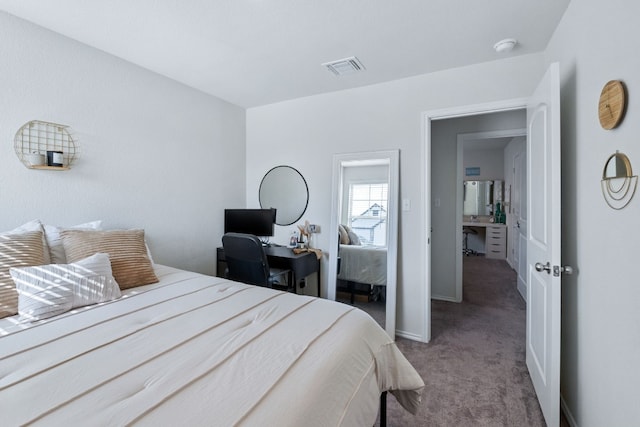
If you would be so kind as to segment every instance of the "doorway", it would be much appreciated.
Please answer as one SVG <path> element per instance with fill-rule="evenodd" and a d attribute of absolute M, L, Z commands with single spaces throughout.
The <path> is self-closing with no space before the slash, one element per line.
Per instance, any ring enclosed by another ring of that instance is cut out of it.
<path fill-rule="evenodd" d="M 514 243 L 519 245 L 521 241 L 520 237 L 513 238 L 514 234 L 521 235 L 517 226 L 526 222 L 521 208 L 522 192 L 526 187 L 526 175 L 522 175 L 523 171 L 521 162 L 526 159 L 526 127 L 513 129 L 497 130 L 457 134 L 457 188 L 456 205 L 456 241 L 461 247 L 456 252 L 456 283 L 455 302 L 461 302 L 463 297 L 463 241 L 467 244 L 468 253 L 504 260 L 518 273 L 520 264 L 514 261 L 514 257 L 520 254 L 525 255 L 527 249 L 514 248 Z M 488 196 L 484 198 L 482 210 L 475 210 L 466 200 L 468 184 L 487 184 Z M 513 114 L 499 113 L 502 117 L 497 121 L 487 118 L 487 126 L 502 126 L 517 125 L 526 121 L 526 110 L 514 110 Z M 495 220 L 494 213 L 499 209 L 505 213 L 505 225 L 490 223 Z M 491 250 L 487 251 L 490 235 L 487 221 L 493 228 L 500 227 L 498 235 L 492 234 Z M 464 228 L 470 229 L 475 232 L 463 237 Z M 460 122 L 457 126 L 464 130 L 464 123 Z M 480 114 L 477 118 L 482 121 L 485 116 Z M 432 163 L 439 160 L 432 158 Z"/>
<path fill-rule="evenodd" d="M 446 234 L 446 227 L 434 227 L 432 201 L 434 207 L 440 207 L 440 194 L 433 194 L 432 182 L 446 181 L 446 177 L 433 181 L 432 159 L 436 157 L 431 143 L 436 140 L 432 131 L 432 125 L 438 121 L 458 117 L 475 117 L 482 114 L 516 110 L 526 108 L 527 150 L 527 182 L 526 283 L 527 295 L 526 324 L 527 330 L 526 361 L 545 419 L 549 425 L 559 425 L 560 377 L 560 289 L 562 273 L 571 274 L 571 269 L 563 265 L 560 256 L 561 233 L 560 107 L 560 75 L 558 63 L 552 63 L 529 98 L 429 112 L 424 113 L 424 166 L 427 171 L 424 175 L 425 264 L 424 339 L 427 343 L 431 337 L 431 303 L 437 283 L 432 274 L 432 245 L 436 246 L 436 228 L 442 228 L 439 234 Z M 456 230 L 449 231 L 452 236 Z"/>
<path fill-rule="evenodd" d="M 432 267 L 430 271 L 431 281 L 431 298 L 445 301 L 462 302 L 463 200 L 465 179 L 499 181 L 502 189 L 506 181 L 511 186 L 511 178 L 507 170 L 504 149 L 511 140 L 526 134 L 526 112 L 521 108 L 514 108 L 506 111 L 481 112 L 460 117 L 447 117 L 434 121 L 431 126 L 431 159 L 427 168 L 431 175 L 431 202 L 428 208 L 431 220 Z M 491 201 L 491 207 L 480 215 L 474 215 L 474 219 L 482 222 L 476 227 L 481 246 L 476 248 L 480 253 L 485 254 L 485 231 L 492 212 L 495 207 Z M 473 154 L 470 159 L 465 160 L 463 155 L 465 151 Z"/>
<path fill-rule="evenodd" d="M 424 317 L 423 341 L 428 342 L 431 338 L 430 322 L 431 318 L 431 298 L 449 301 L 460 301 L 461 295 L 456 295 L 456 285 L 462 276 L 461 269 L 457 268 L 459 255 L 462 249 L 462 227 L 457 218 L 462 216 L 462 201 L 458 202 L 458 189 L 463 184 L 458 172 L 457 147 L 457 134 L 526 128 L 526 123 L 515 124 L 511 122 L 504 123 L 504 116 L 521 116 L 527 104 L 527 98 L 427 112 L 424 114 L 425 144 L 424 157 L 428 173 L 424 175 L 426 192 L 424 211 L 426 240 L 425 257 L 425 275 L 428 283 L 424 303 Z M 449 144 L 436 143 L 444 136 L 440 132 L 449 133 Z M 465 127 L 457 126 L 456 120 L 464 121 Z"/>

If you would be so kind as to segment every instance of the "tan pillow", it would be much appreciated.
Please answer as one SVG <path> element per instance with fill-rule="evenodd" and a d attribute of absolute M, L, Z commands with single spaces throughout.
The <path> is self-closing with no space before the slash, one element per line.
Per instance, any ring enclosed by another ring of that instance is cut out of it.
<path fill-rule="evenodd" d="M 46 236 L 46 231 L 42 229 L 44 228 L 40 221 L 36 219 L 28 222 L 10 231 L 3 233 L 4 234 L 20 234 L 28 232 L 37 231 L 44 231 L 43 238 L 44 264 L 50 264 L 51 260 L 47 243 Z"/>
<path fill-rule="evenodd" d="M 18 234 L 0 234 L 0 318 L 14 315 L 18 313 L 18 293 L 14 282 L 10 274 L 10 268 L 15 267 L 25 267 L 44 264 L 45 261 L 44 256 L 43 235 L 43 231 L 32 231 Z"/>
<path fill-rule="evenodd" d="M 340 240 L 340 244 L 346 244 L 348 245 L 350 241 L 349 238 L 348 234 L 346 230 L 343 225 L 340 225 L 338 226 L 339 230 Z"/>
<path fill-rule="evenodd" d="M 68 264 L 72 263 L 100 252 L 109 254 L 113 275 L 121 289 L 125 289 L 158 282 L 158 278 L 155 274 L 149 257 L 147 253 L 144 237 L 144 230 L 110 230 L 106 231 L 88 230 L 67 230 L 61 232 L 64 247 Z"/>

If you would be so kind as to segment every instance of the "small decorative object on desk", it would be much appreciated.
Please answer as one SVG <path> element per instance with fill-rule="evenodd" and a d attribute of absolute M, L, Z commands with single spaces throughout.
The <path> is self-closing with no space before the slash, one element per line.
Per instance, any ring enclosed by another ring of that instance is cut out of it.
<path fill-rule="evenodd" d="M 291 236 L 290 239 L 290 244 L 288 244 L 292 247 L 297 247 L 298 243 L 298 235 L 296 231 L 293 231 Z"/>
<path fill-rule="evenodd" d="M 302 243 L 301 247 L 311 247 L 310 243 L 311 241 L 311 233 L 309 229 L 310 225 L 308 221 L 305 221 L 304 225 L 298 225 L 298 229 L 300 230 L 300 236 L 298 242 Z"/>
<path fill-rule="evenodd" d="M 293 248 L 293 252 L 296 254 L 311 252 L 315 254 L 318 260 L 322 258 L 322 250 L 318 249 L 308 248 Z"/>
<path fill-rule="evenodd" d="M 501 205 L 502 204 L 498 203 L 496 204 L 497 208 L 496 209 L 494 221 L 495 223 L 504 224 L 506 223 L 506 216 L 505 212 L 501 209 Z"/>

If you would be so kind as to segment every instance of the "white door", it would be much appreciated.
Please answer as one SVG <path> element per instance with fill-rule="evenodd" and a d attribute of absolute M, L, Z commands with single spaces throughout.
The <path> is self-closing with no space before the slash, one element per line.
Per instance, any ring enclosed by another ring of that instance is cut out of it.
<path fill-rule="evenodd" d="M 559 426 L 560 414 L 560 350 L 561 312 L 560 233 L 561 229 L 560 218 L 560 125 L 559 66 L 555 62 L 549 68 L 527 105 L 527 128 L 528 132 L 527 147 L 527 209 L 528 213 L 527 240 L 527 315 L 526 362 L 548 427 Z"/>
<path fill-rule="evenodd" d="M 514 264 L 517 275 L 517 289 L 526 301 L 526 285 L 527 263 L 526 253 L 527 235 L 527 208 L 526 199 L 527 195 L 526 190 L 526 144 L 514 157 L 514 161 L 513 198 L 512 202 L 513 210 L 513 219 L 512 223 L 513 227 L 513 235 L 512 245 L 514 252 Z"/>

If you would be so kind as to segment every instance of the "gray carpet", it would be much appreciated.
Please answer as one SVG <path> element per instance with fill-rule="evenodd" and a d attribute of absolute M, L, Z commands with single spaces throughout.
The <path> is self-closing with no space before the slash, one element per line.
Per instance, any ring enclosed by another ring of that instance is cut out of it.
<path fill-rule="evenodd" d="M 432 301 L 432 340 L 428 345 L 397 337 L 397 345 L 425 380 L 422 406 L 415 416 L 404 410 L 392 396 L 388 397 L 388 426 L 546 426 L 525 363 L 525 302 L 516 291 L 515 274 L 504 261 L 486 259 L 482 257 L 464 257 L 463 303 Z"/>

